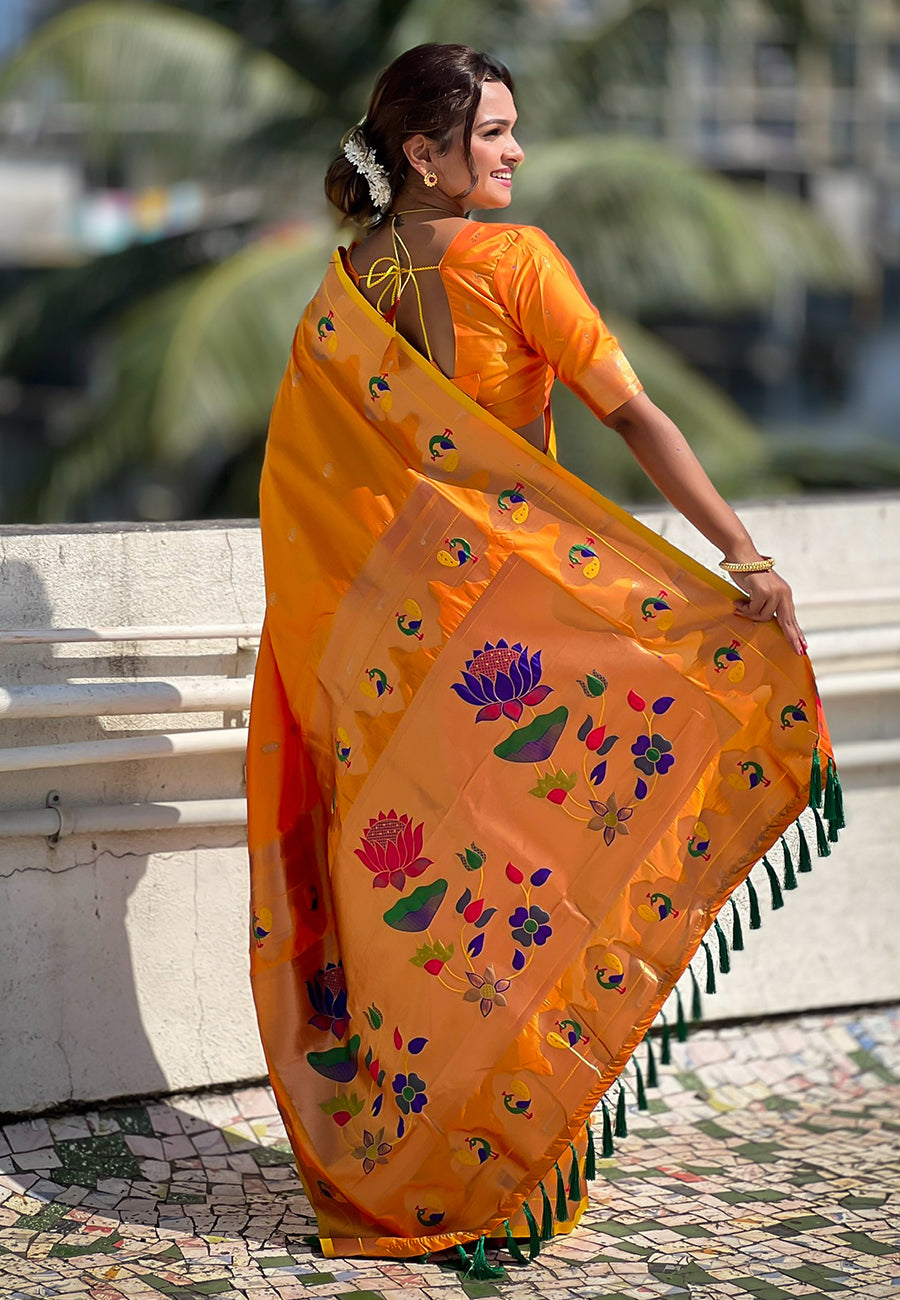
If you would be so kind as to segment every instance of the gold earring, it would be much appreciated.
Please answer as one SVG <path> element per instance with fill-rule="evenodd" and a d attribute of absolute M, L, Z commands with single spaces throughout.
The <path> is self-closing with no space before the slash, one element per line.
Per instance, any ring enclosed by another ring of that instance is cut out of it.
<path fill-rule="evenodd" d="M 423 179 L 426 186 L 432 188 L 437 185 L 438 178 L 436 173 L 431 169 L 424 174 Z"/>

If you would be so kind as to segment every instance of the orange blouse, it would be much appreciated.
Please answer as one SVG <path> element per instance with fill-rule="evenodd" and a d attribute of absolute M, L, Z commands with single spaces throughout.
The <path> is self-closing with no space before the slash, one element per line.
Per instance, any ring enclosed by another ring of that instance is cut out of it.
<path fill-rule="evenodd" d="M 471 221 L 454 236 L 438 264 L 453 320 L 456 350 L 455 384 L 509 428 L 521 428 L 543 414 L 547 447 L 551 426 L 549 398 L 555 378 L 560 378 L 602 419 L 643 389 L 641 384 L 564 255 L 546 234 L 536 227 Z M 345 259 L 354 280 L 359 280 Z"/>

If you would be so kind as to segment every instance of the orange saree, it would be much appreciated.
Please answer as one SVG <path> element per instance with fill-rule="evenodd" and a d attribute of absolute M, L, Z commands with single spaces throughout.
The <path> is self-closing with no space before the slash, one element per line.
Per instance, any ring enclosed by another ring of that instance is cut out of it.
<path fill-rule="evenodd" d="M 248 775 L 252 902 L 251 980 L 271 1081 L 327 1255 L 411 1256 L 466 1243 L 505 1237 L 516 1259 L 577 1222 L 597 1160 L 589 1116 L 602 1103 L 606 1154 L 613 1124 L 605 1098 L 694 956 L 722 906 L 810 801 L 825 811 L 813 810 L 820 853 L 842 823 L 839 789 L 809 660 L 793 655 L 776 623 L 752 624 L 733 615 L 734 590 L 513 434 L 410 348 L 360 295 L 337 253 L 300 324 L 273 412 L 260 497 L 268 606 L 251 711 Z M 796 867 L 807 871 L 811 857 L 801 828 Z M 752 928 L 759 923 L 756 890 L 749 884 Z"/>

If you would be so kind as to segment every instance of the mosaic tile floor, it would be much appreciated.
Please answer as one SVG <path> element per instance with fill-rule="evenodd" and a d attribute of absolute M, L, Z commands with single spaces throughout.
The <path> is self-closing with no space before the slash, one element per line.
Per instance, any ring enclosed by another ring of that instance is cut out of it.
<path fill-rule="evenodd" d="M 0 1130 L 0 1297 L 65 1297 L 71 1300 L 148 1300 L 217 1296 L 224 1300 L 332 1300 L 463 1300 L 468 1297 L 618 1300 L 668 1296 L 689 1300 L 785 1300 L 789 1297 L 900 1297 L 900 1013 L 899 1009 L 855 1015 L 806 1017 L 740 1029 L 703 1030 L 675 1049 L 676 1063 L 663 1071 L 648 1112 L 629 1112 L 630 1134 L 591 1186 L 591 1208 L 575 1235 L 548 1243 L 530 1268 L 507 1264 L 507 1278 L 488 1283 L 466 1281 L 455 1261 L 419 1263 L 325 1260 L 307 1244 L 315 1228 L 270 1091 L 265 1087 L 201 1094 L 10 1124 Z"/>

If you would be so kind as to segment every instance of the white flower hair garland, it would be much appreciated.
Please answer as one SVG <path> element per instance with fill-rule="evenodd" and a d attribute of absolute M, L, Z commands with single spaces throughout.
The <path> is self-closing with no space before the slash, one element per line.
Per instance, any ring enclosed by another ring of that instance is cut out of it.
<path fill-rule="evenodd" d="M 380 210 L 385 210 L 389 206 L 391 199 L 391 188 L 385 168 L 376 161 L 375 150 L 365 144 L 361 126 L 357 125 L 349 134 L 343 145 L 343 153 L 348 160 L 366 180 L 373 204 Z"/>

